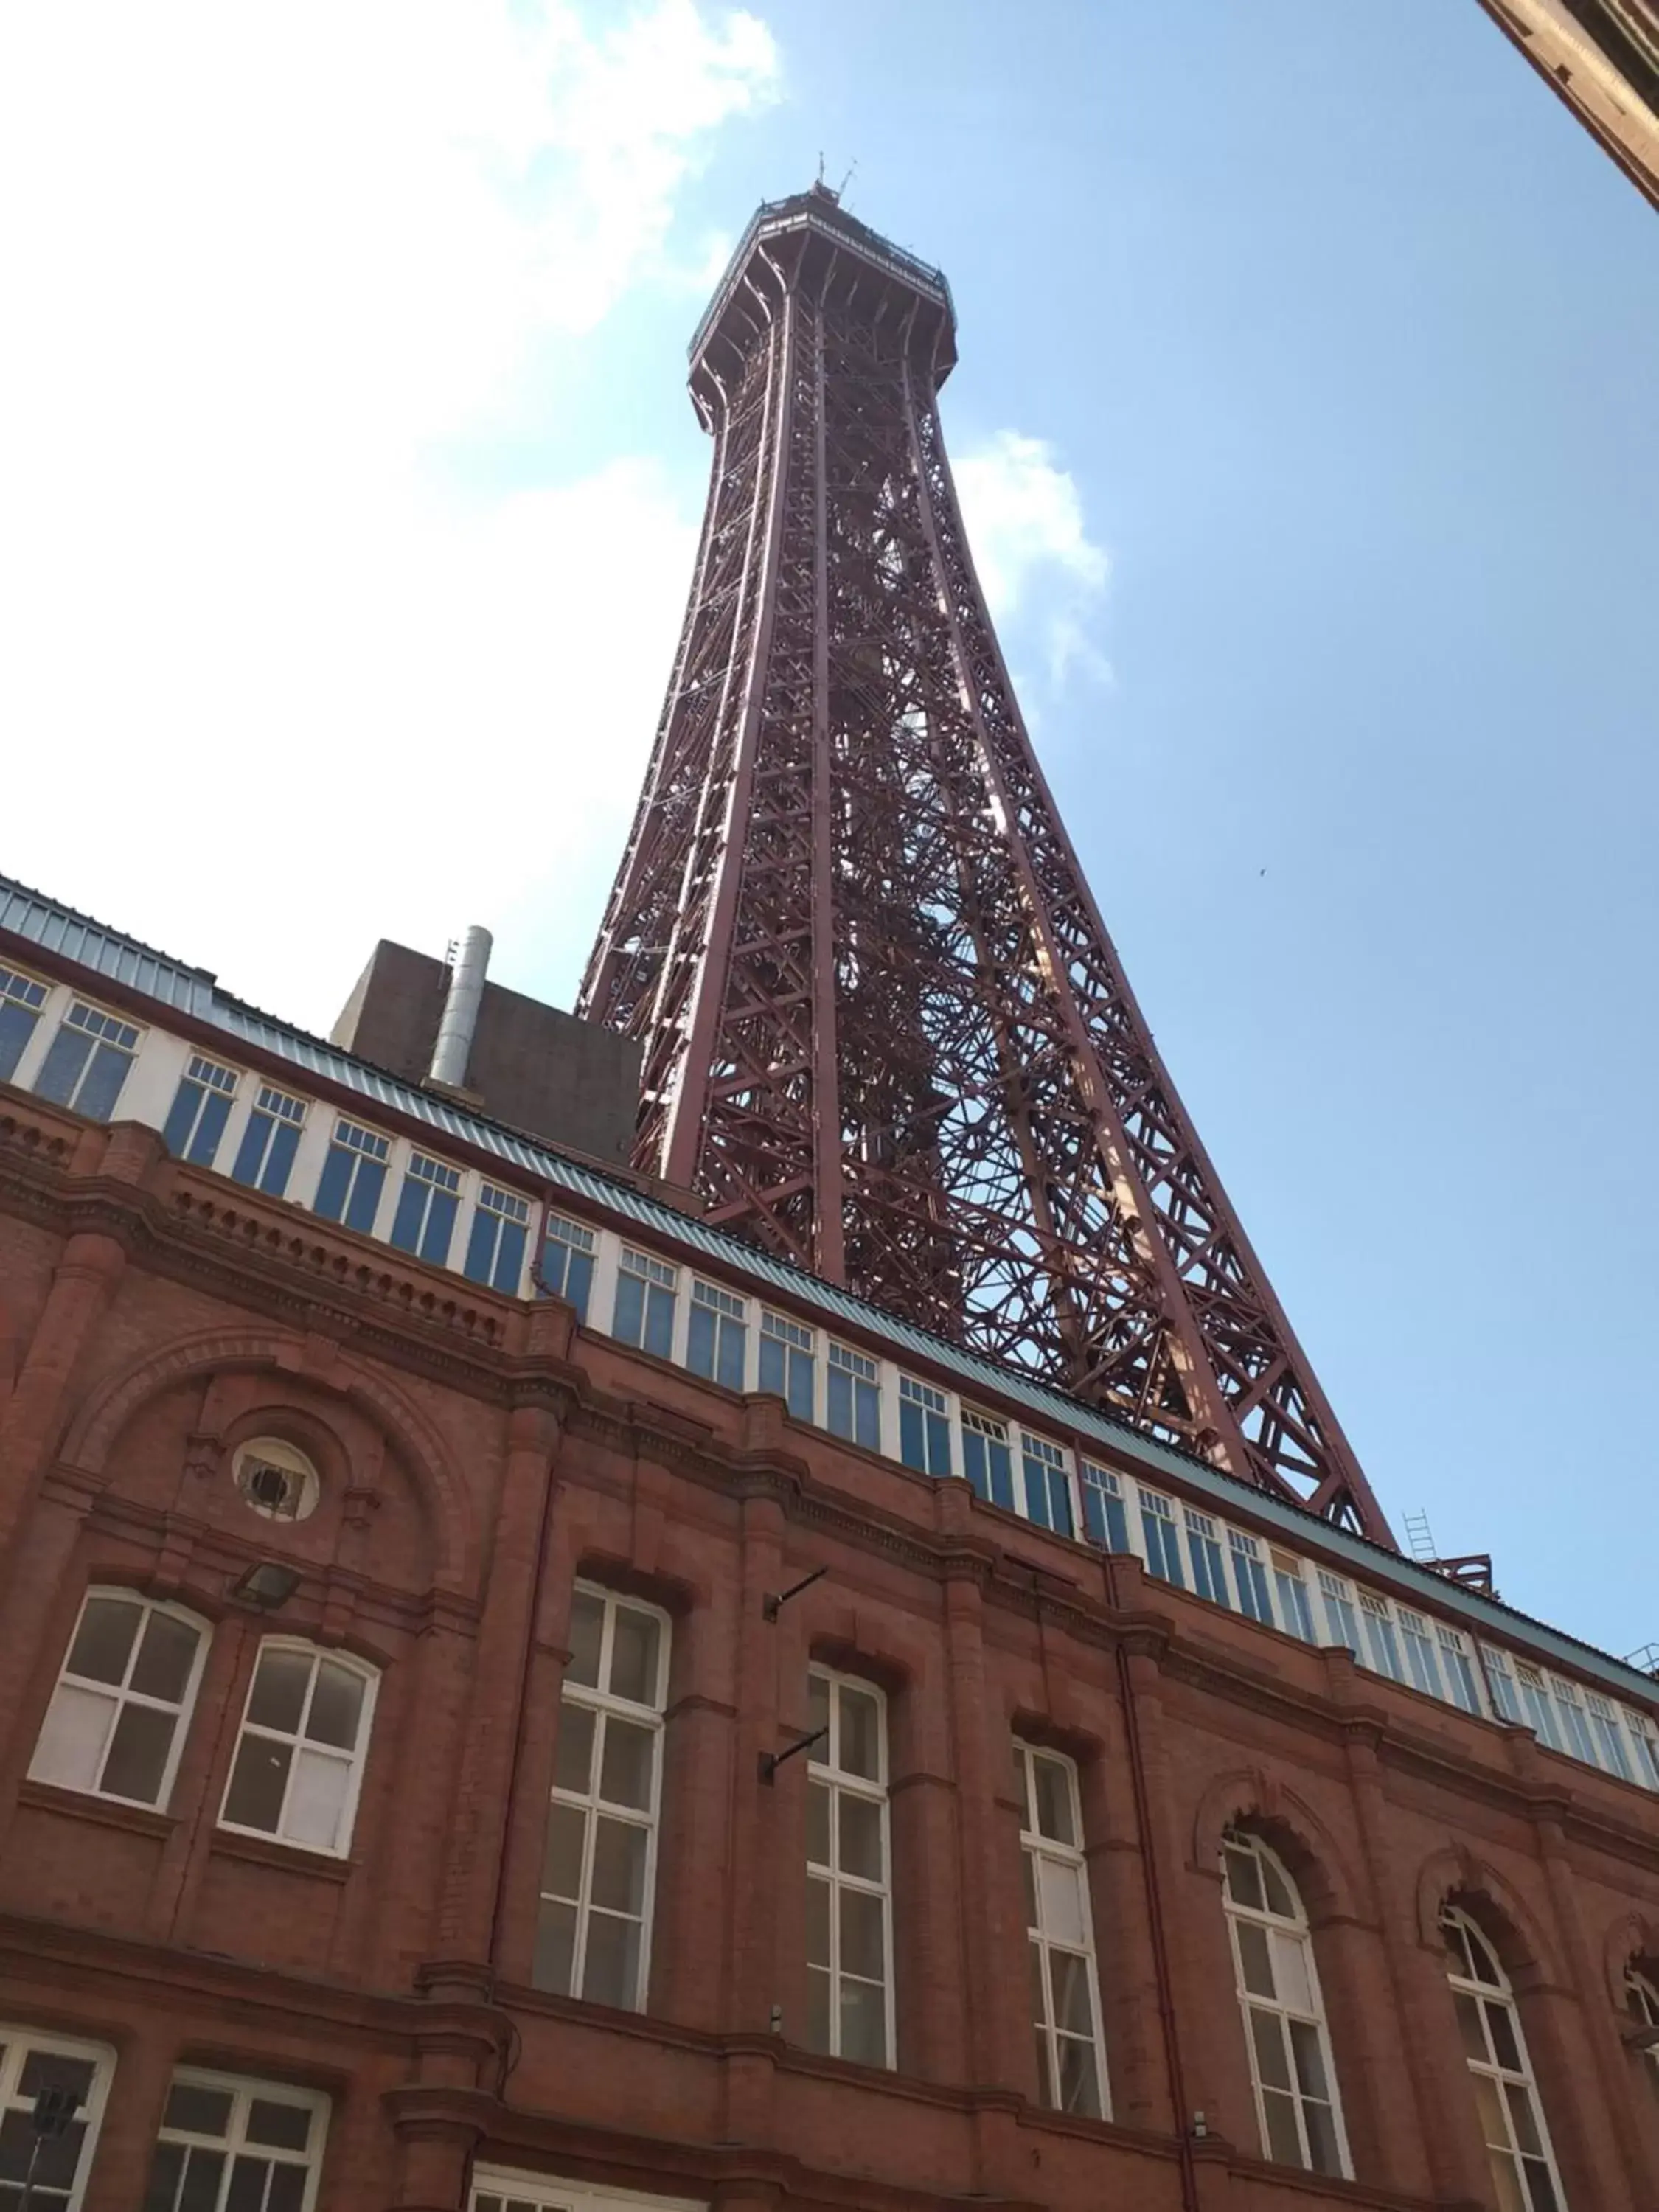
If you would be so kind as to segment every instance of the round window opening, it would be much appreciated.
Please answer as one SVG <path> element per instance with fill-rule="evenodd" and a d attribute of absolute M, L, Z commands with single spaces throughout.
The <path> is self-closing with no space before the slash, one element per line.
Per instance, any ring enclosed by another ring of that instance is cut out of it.
<path fill-rule="evenodd" d="M 277 1521 L 297 1521 L 306 1519 L 316 1508 L 319 1493 L 319 1480 L 313 1466 L 302 1452 L 283 1440 L 263 1436 L 238 1446 L 233 1462 L 234 1478 L 246 1504 L 264 1518 Z"/>

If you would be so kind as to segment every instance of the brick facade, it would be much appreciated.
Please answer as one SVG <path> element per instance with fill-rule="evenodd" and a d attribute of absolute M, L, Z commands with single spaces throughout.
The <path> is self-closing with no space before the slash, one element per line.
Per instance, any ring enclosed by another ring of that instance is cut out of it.
<path fill-rule="evenodd" d="M 1573 2212 L 1648 2212 L 1659 2199 L 1659 2079 L 1621 2036 L 1626 1963 L 1659 1954 L 1659 1850 L 1652 1795 L 1540 1750 L 1529 1732 L 1477 1719 L 1147 1578 L 1138 1560 L 1065 1541 L 788 1419 L 779 1399 L 735 1395 L 577 1325 L 570 1307 L 500 1297 L 169 1158 L 148 1128 L 99 1127 L 0 1088 L 0 2017 L 112 2046 L 117 2055 L 84 2212 L 135 2206 L 175 2064 L 204 2065 L 319 2088 L 331 2103 L 318 2212 L 462 2212 L 472 2161 L 721 2206 L 921 2208 L 948 2202 L 1148 2212 L 1489 2206 L 1492 2200 L 1436 1923 L 1443 1900 L 1461 1899 L 1492 1938 L 1514 1985 Z M 538 1877 L 577 1576 L 657 1603 L 672 1620 L 647 2009 L 622 2014 L 531 1987 Z M 889 1699 L 897 2065 L 882 2073 L 805 2051 L 805 1761 L 760 1781 L 759 1762 L 805 1734 L 811 1659 L 876 1681 Z M 1257 1826 L 1295 1875 L 1309 1911 L 1357 2179 L 1333 2183 L 1261 2158 L 1218 1870 L 1231 1821 Z M 178 1601 L 213 1628 L 167 1809 L 156 1813 L 25 1778 L 82 1597 L 96 1583 Z M 379 1696 L 349 1856 L 337 1860 L 216 1825 L 258 1640 L 275 1632 L 354 1655 L 379 1671 Z M 1113 2121 L 1062 2117 L 1036 2101 L 1011 1733 L 1061 1749 L 1078 1762 Z M 230 1455 L 255 1434 L 290 1437 L 321 1474 L 318 1510 L 291 1525 L 258 1519 L 229 1479 Z M 299 1570 L 298 1589 L 268 1616 L 230 1595 L 246 1567 L 275 1559 Z M 768 1621 L 763 1601 L 822 1567 L 829 1571 Z"/>

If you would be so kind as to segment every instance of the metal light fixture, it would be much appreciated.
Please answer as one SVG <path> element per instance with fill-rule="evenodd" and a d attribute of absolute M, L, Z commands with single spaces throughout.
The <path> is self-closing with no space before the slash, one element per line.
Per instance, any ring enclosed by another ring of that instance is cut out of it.
<path fill-rule="evenodd" d="M 246 1569 L 233 1585 L 232 1597 L 262 1610 L 275 1611 L 291 1597 L 301 1580 L 301 1570 L 276 1562 L 264 1560 Z"/>

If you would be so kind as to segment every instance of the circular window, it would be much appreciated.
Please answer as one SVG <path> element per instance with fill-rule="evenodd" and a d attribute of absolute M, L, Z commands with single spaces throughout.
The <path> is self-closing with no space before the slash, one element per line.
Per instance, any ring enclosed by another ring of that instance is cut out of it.
<path fill-rule="evenodd" d="M 320 1491 L 316 1470 L 304 1454 L 283 1440 L 263 1436 L 238 1446 L 233 1460 L 234 1479 L 246 1504 L 264 1518 L 284 1521 L 301 1521 L 314 1511 Z"/>

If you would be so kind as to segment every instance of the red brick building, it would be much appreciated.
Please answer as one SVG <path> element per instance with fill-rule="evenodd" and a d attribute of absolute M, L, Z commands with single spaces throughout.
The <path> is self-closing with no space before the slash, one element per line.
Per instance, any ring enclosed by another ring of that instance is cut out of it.
<path fill-rule="evenodd" d="M 1478 2207 L 1646 2212 L 1659 2200 L 1659 2073 L 1642 2033 L 1659 2021 L 1659 1729 L 1643 1674 L 773 1261 L 631 1180 L 240 1006 L 205 976 L 0 883 L 0 2205 L 62 2208 L 403 2212 L 647 2204 L 915 2212 L 967 2204 L 1163 2212 Z M 36 2137 L 40 2090 L 79 2099 L 65 2133 Z"/>

